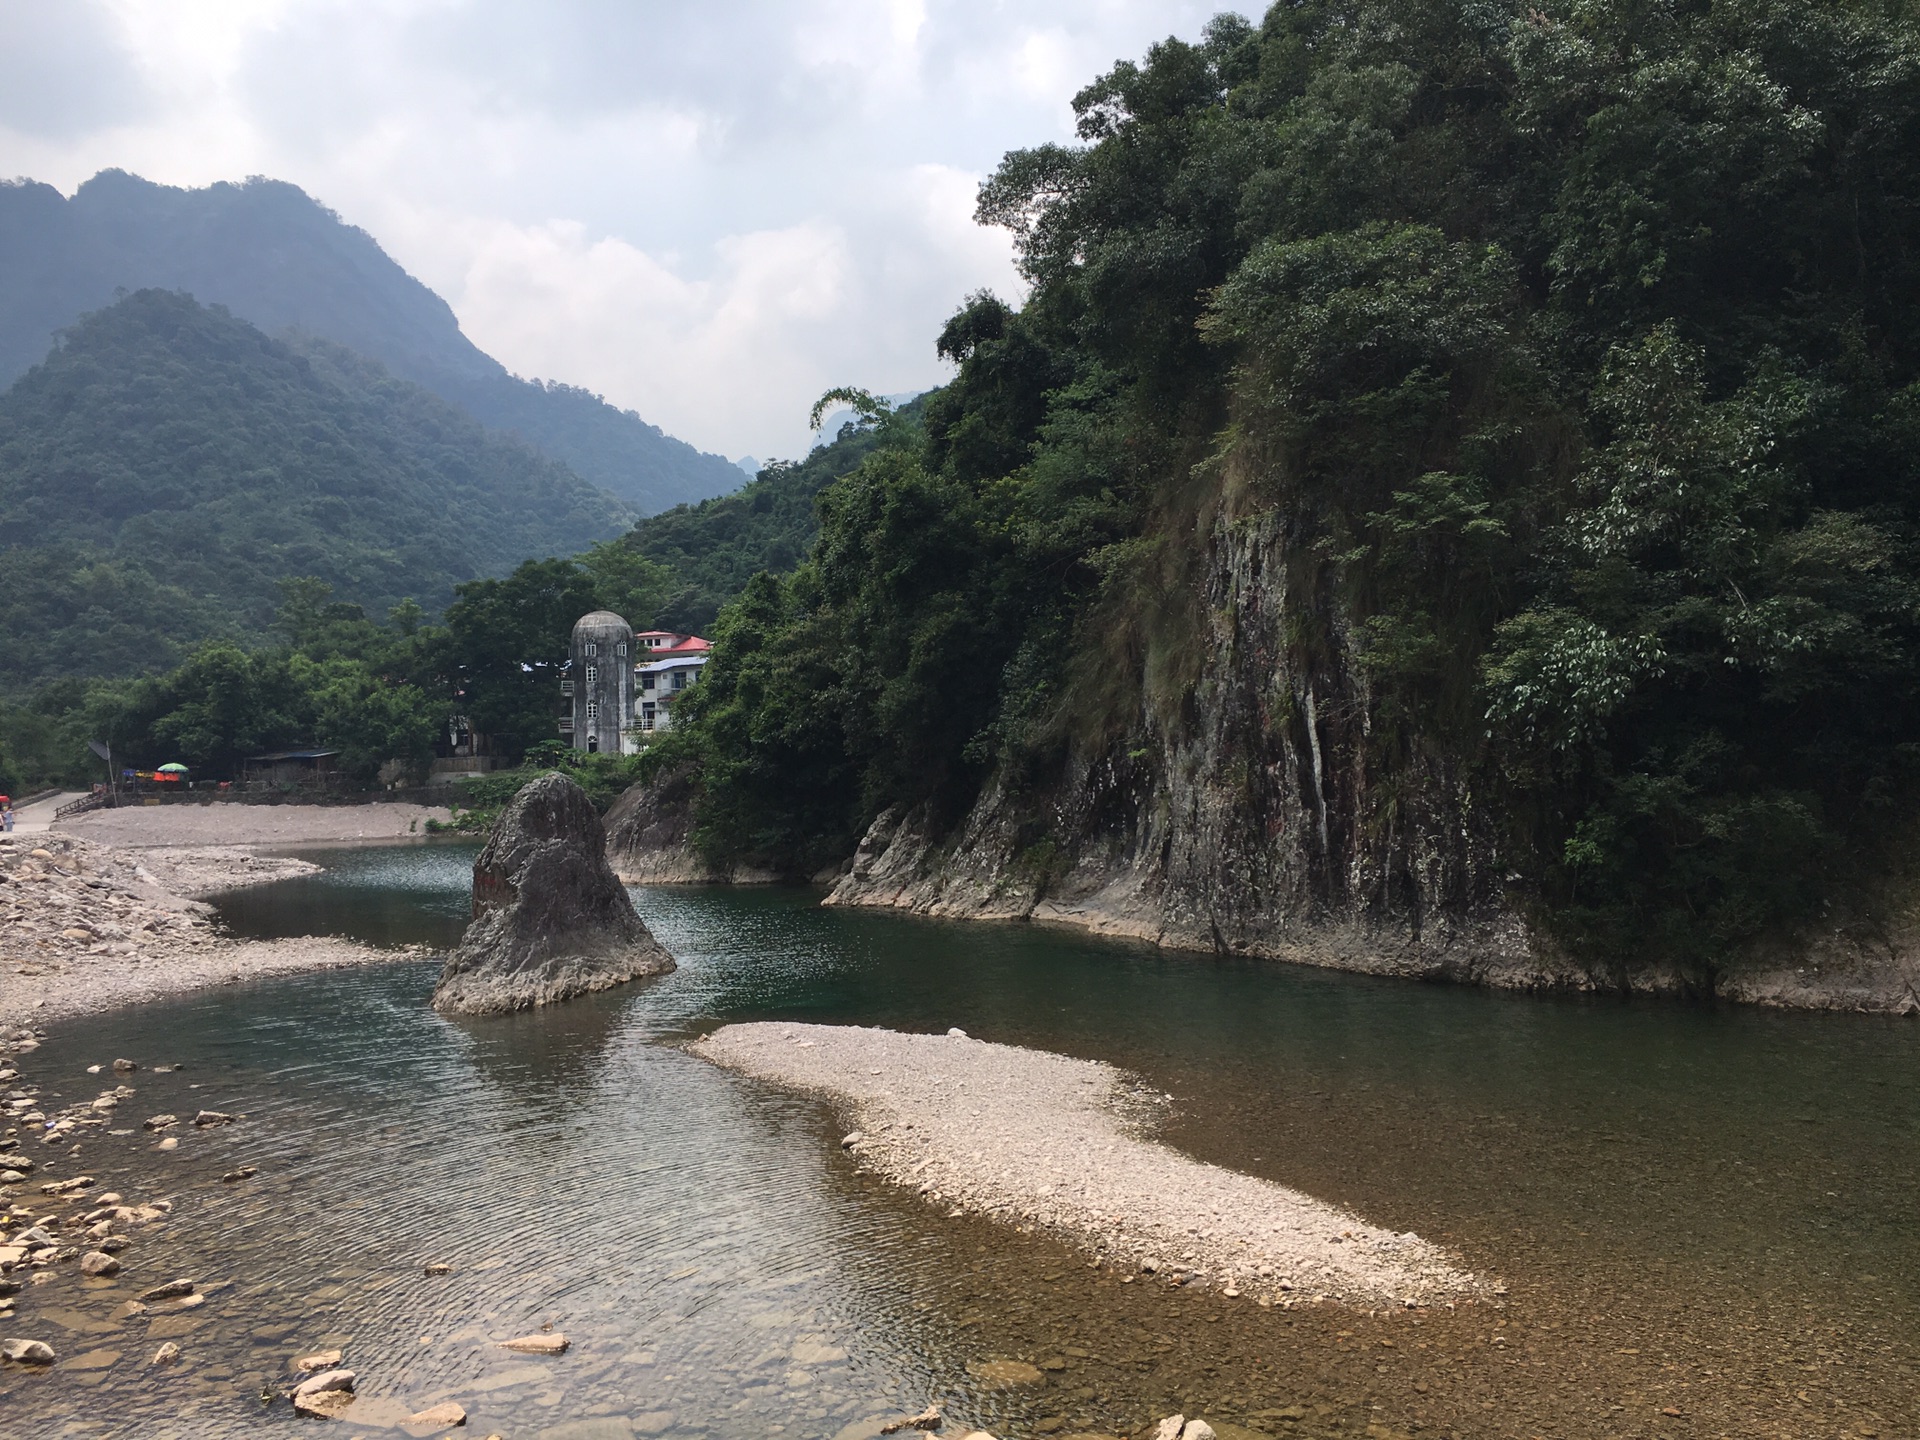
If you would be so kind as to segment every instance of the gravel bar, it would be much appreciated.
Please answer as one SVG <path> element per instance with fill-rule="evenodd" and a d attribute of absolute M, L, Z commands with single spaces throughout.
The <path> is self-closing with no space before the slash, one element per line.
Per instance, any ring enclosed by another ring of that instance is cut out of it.
<path fill-rule="evenodd" d="M 271 846 L 344 843 L 401 839 L 427 835 L 427 821 L 449 822 L 452 812 L 444 807 L 380 802 L 357 805 L 255 805 L 233 802 L 174 804 L 97 810 L 56 822 L 54 830 L 75 834 L 103 844 L 126 847 Z"/>
<path fill-rule="evenodd" d="M 414 958 L 420 948 L 378 949 L 349 940 L 320 936 L 249 942 L 225 936 L 215 928 L 202 895 L 314 872 L 320 867 L 299 859 L 258 856 L 241 847 L 125 849 L 58 831 L 0 837 L 0 1024 L 42 1023 L 269 974 L 325 969 Z"/>
<path fill-rule="evenodd" d="M 1192 1159 L 1150 1138 L 1169 1098 L 1110 1065 L 969 1038 L 957 1030 L 938 1037 L 871 1028 L 777 1023 L 732 1024 L 691 1044 L 692 1053 L 749 1076 L 833 1098 L 858 1130 L 846 1141 L 863 1165 L 951 1210 L 1043 1227 L 1150 1283 L 1205 1284 L 1270 1305 L 1327 1299 L 1361 1307 L 1441 1304 L 1482 1294 L 1491 1288 L 1418 1235 L 1380 1229 L 1347 1211 L 1275 1183 Z"/>

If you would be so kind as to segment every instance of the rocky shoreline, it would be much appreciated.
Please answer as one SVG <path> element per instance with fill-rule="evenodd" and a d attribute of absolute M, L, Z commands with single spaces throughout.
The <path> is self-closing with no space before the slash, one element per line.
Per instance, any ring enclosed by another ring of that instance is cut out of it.
<path fill-rule="evenodd" d="M 166 1180 L 142 1184 L 149 1198 L 138 1201 L 97 1181 L 90 1168 L 154 1173 L 157 1155 L 182 1160 L 201 1133 L 245 1124 L 247 1116 L 204 1109 L 134 1117 L 143 1069 L 162 1076 L 178 1067 L 121 1059 L 86 1067 L 102 1087 L 96 1097 L 61 1103 L 33 1070 L 44 1031 L 0 1028 L 0 1103 L 4 1103 L 4 1133 L 0 1133 L 0 1364 L 11 1370 L 91 1375 L 118 1364 L 136 1344 L 143 1370 L 155 1375 L 199 1369 L 192 1335 L 203 1319 L 189 1314 L 236 1294 L 237 1280 L 168 1275 L 147 1263 L 142 1243 L 155 1240 L 199 1188 L 245 1187 L 260 1171 L 254 1163 L 222 1169 L 217 1150 L 169 1167 Z M 357 1376 L 338 1349 L 296 1355 L 281 1381 L 259 1393 L 263 1407 L 283 1398 L 302 1416 L 335 1419 L 354 1405 Z M 424 1437 L 466 1424 L 466 1410 L 444 1401 L 419 1409 L 387 1402 L 361 1407 L 354 1417 Z M 540 1334 L 506 1342 L 504 1348 L 550 1354 L 566 1350 L 564 1335 Z M 118 1301 L 102 1319 L 99 1307 Z"/>
<path fill-rule="evenodd" d="M 1230 1299 L 1246 1296 L 1265 1306 L 1332 1300 L 1360 1307 L 1419 1308 L 1475 1300 L 1496 1287 L 1458 1268 L 1443 1251 L 1414 1234 L 1386 1231 L 1347 1211 L 1276 1184 L 1192 1159 L 1144 1135 L 1165 1100 L 1107 1064 L 972 1039 L 958 1030 L 938 1037 L 859 1027 L 763 1022 L 727 1026 L 691 1045 L 692 1052 L 741 1073 L 838 1100 L 858 1129 L 843 1142 L 862 1165 L 960 1215 L 968 1211 L 1052 1231 L 1133 1280 L 1211 1287 Z"/>
<path fill-rule="evenodd" d="M 299 859 L 260 856 L 241 846 L 124 849 L 57 831 L 0 837 L 0 1025 L 45 1022 L 261 975 L 415 958 L 419 950 L 382 950 L 331 936 L 240 942 L 218 933 L 202 896 L 314 872 L 320 867 Z"/>
<path fill-rule="evenodd" d="M 52 1342 L 40 1335 L 13 1335 L 16 1307 L 24 1291 L 43 1301 L 46 1286 L 113 1283 L 128 1265 L 138 1266 L 132 1251 L 147 1231 L 170 1218 L 176 1203 L 164 1195 L 137 1202 L 118 1192 L 98 1189 L 94 1177 L 84 1172 L 83 1153 L 112 1138 L 171 1151 L 179 1147 L 178 1115 L 152 1115 L 139 1127 L 118 1111 L 139 1093 L 129 1082 L 140 1067 L 126 1058 L 89 1068 L 100 1075 L 102 1087 L 95 1099 L 67 1104 L 50 1114 L 43 1108 L 43 1087 L 22 1069 L 41 1042 L 38 1032 L 20 1029 L 0 1032 L 0 1095 L 4 1095 L 6 1130 L 0 1137 L 0 1335 L 0 1357 L 19 1365 L 50 1366 L 62 1357 Z M 147 1284 L 114 1312 L 118 1321 L 169 1316 L 205 1305 L 209 1289 L 189 1278 Z M 178 1359 L 179 1347 L 167 1341 L 146 1362 L 163 1368 Z M 232 1116 L 201 1111 L 188 1125 L 202 1128 L 232 1123 Z M 224 1176 L 229 1182 L 244 1179 L 249 1171 Z"/>
<path fill-rule="evenodd" d="M 1598 976 L 1549 944 L 1511 909 L 1497 906 L 1431 914 L 1421 927 L 1306 904 L 1264 903 L 1256 893 L 1238 898 L 1231 919 L 1224 909 L 1198 902 L 1150 876 L 1131 850 L 1108 854 L 1093 846 L 1063 876 L 1040 875 L 1021 863 L 1005 827 L 974 815 L 956 837 L 937 837 L 920 816 L 889 812 L 876 819 L 847 867 L 835 877 L 823 904 L 861 908 L 894 909 L 943 919 L 1032 921 L 1189 952 L 1223 953 L 1386 977 L 1541 993 L 1610 993 L 1686 999 L 1696 994 L 1695 983 L 1664 964 L 1640 963 Z M 1920 1017 L 1920 900 L 1890 894 L 1881 918 L 1834 924 L 1829 932 L 1731 957 L 1713 983 L 1714 998 L 1771 1007 Z"/>

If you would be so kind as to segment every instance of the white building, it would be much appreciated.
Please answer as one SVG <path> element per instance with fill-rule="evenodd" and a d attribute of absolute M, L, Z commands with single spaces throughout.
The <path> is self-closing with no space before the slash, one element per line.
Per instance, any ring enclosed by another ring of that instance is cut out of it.
<path fill-rule="evenodd" d="M 635 728 L 641 735 L 671 729 L 671 709 L 674 699 L 697 682 L 700 672 L 710 657 L 710 643 L 700 637 L 670 632 L 643 632 L 635 637 L 639 658 L 635 667 Z"/>
<path fill-rule="evenodd" d="M 701 637 L 674 632 L 652 631 L 635 634 L 621 617 L 602 610 L 584 617 L 574 627 L 570 658 L 562 670 L 561 691 L 568 701 L 567 712 L 559 718 L 559 731 L 570 738 L 574 748 L 609 753 L 636 754 L 649 734 L 670 729 L 672 701 L 695 683 L 710 654 L 710 643 Z"/>
<path fill-rule="evenodd" d="M 572 629 L 569 661 L 562 674 L 561 690 L 570 699 L 569 714 L 562 718 L 560 727 L 575 749 L 611 753 L 630 753 L 628 732 L 633 722 L 635 635 L 623 618 L 609 611 L 596 611 L 581 618 Z"/>

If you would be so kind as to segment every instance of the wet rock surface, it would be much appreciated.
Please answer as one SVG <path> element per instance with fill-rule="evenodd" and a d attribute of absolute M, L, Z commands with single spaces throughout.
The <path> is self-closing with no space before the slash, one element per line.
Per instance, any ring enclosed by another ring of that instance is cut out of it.
<path fill-rule="evenodd" d="M 552 1003 L 675 969 L 673 958 L 650 935 L 606 858 L 606 836 L 600 819 L 580 786 L 556 771 L 531 783 L 506 807 L 474 866 L 473 919 L 460 946 L 447 961 L 432 1001 L 443 1012 L 475 1014 L 504 1013 Z"/>

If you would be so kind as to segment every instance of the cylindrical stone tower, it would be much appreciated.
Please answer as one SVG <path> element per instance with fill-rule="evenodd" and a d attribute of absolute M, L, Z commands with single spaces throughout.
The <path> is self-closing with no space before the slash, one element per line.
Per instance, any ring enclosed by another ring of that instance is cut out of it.
<path fill-rule="evenodd" d="M 574 748 L 615 754 L 624 752 L 626 731 L 633 724 L 634 686 L 633 632 L 625 620 L 615 613 L 602 610 L 581 617 L 572 630 L 570 677 L 572 681 L 573 723 L 572 741 Z"/>

